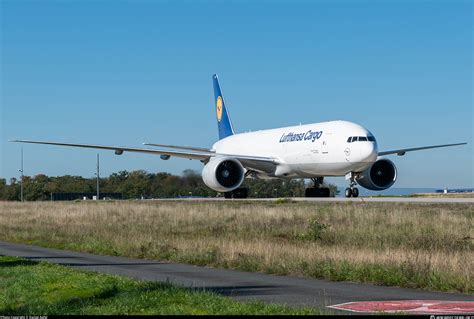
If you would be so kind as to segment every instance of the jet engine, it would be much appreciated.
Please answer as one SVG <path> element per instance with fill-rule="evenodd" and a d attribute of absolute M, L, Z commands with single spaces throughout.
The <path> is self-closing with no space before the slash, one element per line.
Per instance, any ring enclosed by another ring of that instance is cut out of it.
<path fill-rule="evenodd" d="M 202 178 L 205 184 L 212 189 L 221 192 L 229 192 L 238 188 L 244 180 L 245 170 L 241 163 L 237 159 L 230 157 L 218 157 L 210 160 L 204 167 L 202 173 Z"/>
<path fill-rule="evenodd" d="M 362 173 L 359 178 L 356 178 L 358 184 L 365 188 L 372 190 L 384 190 L 392 186 L 396 180 L 397 176 L 397 171 L 395 166 L 393 162 L 387 159 L 378 159 L 376 162 Z"/>

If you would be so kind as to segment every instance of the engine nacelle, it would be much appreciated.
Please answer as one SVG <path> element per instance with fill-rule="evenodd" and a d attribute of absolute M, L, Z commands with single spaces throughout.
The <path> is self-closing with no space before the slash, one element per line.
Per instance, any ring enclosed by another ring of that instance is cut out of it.
<path fill-rule="evenodd" d="M 397 176 L 397 171 L 395 166 L 393 162 L 387 159 L 379 159 L 371 166 L 362 173 L 360 178 L 356 179 L 358 184 L 365 188 L 372 190 L 384 190 L 390 187 L 395 183 Z"/>
<path fill-rule="evenodd" d="M 202 177 L 205 184 L 212 189 L 221 192 L 228 192 L 238 188 L 243 182 L 245 174 L 245 170 L 242 165 L 237 159 L 230 157 L 220 157 L 211 159 L 204 167 L 202 173 Z"/>

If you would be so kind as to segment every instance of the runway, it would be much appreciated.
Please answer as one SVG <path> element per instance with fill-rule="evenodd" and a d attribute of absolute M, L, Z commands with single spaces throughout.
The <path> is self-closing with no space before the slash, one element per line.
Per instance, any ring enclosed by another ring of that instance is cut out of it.
<path fill-rule="evenodd" d="M 296 198 L 288 198 L 289 200 L 301 202 L 352 202 L 356 203 L 375 202 L 404 203 L 413 203 L 436 204 L 474 204 L 474 198 L 460 198 L 438 197 L 366 197 L 350 198 L 340 197 L 318 198 L 294 197 Z M 185 200 L 194 201 L 275 201 L 279 198 L 258 198 L 236 199 L 212 198 L 204 198 L 194 197 L 190 198 L 184 197 L 182 198 L 160 199 L 152 199 L 158 201 L 162 200 L 165 201 L 181 201 Z"/>
<path fill-rule="evenodd" d="M 474 299 L 473 295 L 454 293 L 433 292 L 415 289 L 398 288 L 346 282 L 334 282 L 323 280 L 286 276 L 280 276 L 195 266 L 121 257 L 103 256 L 6 242 L 0 241 L 0 255 L 15 256 L 23 257 L 32 260 L 41 260 L 73 267 L 79 269 L 84 269 L 113 274 L 151 281 L 169 281 L 181 286 L 193 289 L 204 289 L 212 291 L 241 300 L 257 299 L 266 302 L 286 304 L 290 306 L 307 306 L 320 308 L 355 301 L 414 300 L 443 300 L 470 301 Z"/>

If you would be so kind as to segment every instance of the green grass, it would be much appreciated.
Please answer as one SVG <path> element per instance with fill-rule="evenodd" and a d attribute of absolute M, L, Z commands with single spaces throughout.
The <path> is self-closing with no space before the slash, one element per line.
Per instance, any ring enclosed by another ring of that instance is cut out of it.
<path fill-rule="evenodd" d="M 134 280 L 122 277 L 76 270 L 71 268 L 43 262 L 37 262 L 11 257 L 0 257 L 0 315 L 105 315 L 141 314 L 139 315 L 160 314 L 176 315 L 181 314 L 207 314 L 212 315 L 223 314 L 252 314 L 256 315 L 283 314 L 328 314 L 330 310 L 320 310 L 308 308 L 302 309 L 293 309 L 285 306 L 258 302 L 239 302 L 227 297 L 221 296 L 214 293 L 176 287 L 168 283 L 147 282 Z"/>

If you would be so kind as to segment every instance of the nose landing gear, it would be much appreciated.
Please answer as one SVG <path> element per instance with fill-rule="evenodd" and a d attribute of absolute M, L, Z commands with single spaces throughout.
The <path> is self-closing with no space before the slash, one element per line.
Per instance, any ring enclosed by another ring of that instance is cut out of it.
<path fill-rule="evenodd" d="M 345 197 L 348 198 L 353 197 L 355 198 L 359 196 L 359 191 L 357 187 L 354 186 L 357 184 L 355 180 L 355 175 L 351 172 L 349 177 L 350 181 L 349 187 L 345 189 Z"/>

